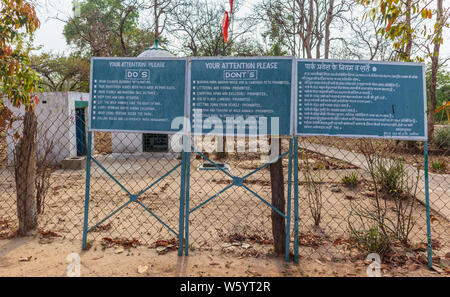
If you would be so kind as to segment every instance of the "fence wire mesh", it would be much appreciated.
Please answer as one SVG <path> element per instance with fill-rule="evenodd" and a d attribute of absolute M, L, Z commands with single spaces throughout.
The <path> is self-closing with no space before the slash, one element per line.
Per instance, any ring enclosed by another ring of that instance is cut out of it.
<path fill-rule="evenodd" d="M 425 199 L 424 143 L 413 143 L 401 141 L 376 139 L 368 140 L 328 137 L 299 137 L 299 208 L 300 220 L 299 237 L 300 255 L 335 260 L 358 256 L 359 250 L 355 248 L 372 244 L 373 251 L 383 252 L 383 228 L 393 246 L 398 245 L 403 238 L 407 238 L 408 250 L 425 253 L 427 246 L 427 227 Z M 431 216 L 431 229 L 433 256 L 444 258 L 450 247 L 449 226 L 450 181 L 447 169 L 436 170 L 436 162 L 449 163 L 449 149 L 430 146 L 429 173 Z M 308 182 L 305 177 L 308 167 L 312 169 L 309 174 L 320 190 L 314 196 L 308 188 Z"/>
<path fill-rule="evenodd" d="M 355 235 L 379 235 L 381 227 L 373 217 L 367 217 L 367 210 L 372 214 L 382 210 L 389 236 L 407 234 L 409 249 L 425 254 L 427 243 L 427 226 L 425 200 L 423 144 L 389 140 L 370 140 L 375 149 L 371 155 L 385 165 L 384 178 L 393 183 L 399 194 L 383 191 L 381 185 L 374 186 L 373 177 L 381 183 L 380 170 L 369 171 L 363 148 L 368 143 L 357 139 L 326 137 L 298 137 L 299 231 L 298 239 L 301 257 L 343 259 L 358 254 L 358 246 L 354 244 Z M 138 199 L 148 210 L 135 203 L 129 204 L 89 233 L 89 239 L 102 241 L 127 240 L 140 244 L 152 246 L 158 241 L 172 241 L 176 247 L 176 236 L 147 210 L 163 221 L 174 231 L 178 232 L 181 181 L 180 153 L 169 152 L 149 152 L 142 133 L 108 133 L 94 132 L 93 157 L 98 163 L 92 161 L 89 226 L 93 227 L 131 199 L 122 186 L 135 195 L 157 182 Z M 190 249 L 215 250 L 242 255 L 256 256 L 273 252 L 272 209 L 244 187 L 232 187 L 221 193 L 234 180 L 219 170 L 199 170 L 201 164 L 209 162 L 200 154 L 192 152 L 190 156 L 190 174 L 189 197 L 191 210 L 217 193 L 220 195 L 191 213 L 189 219 Z M 38 170 L 36 177 L 36 186 L 43 182 L 49 187 L 42 197 L 42 206 L 39 210 L 39 228 L 43 241 L 48 234 L 79 241 L 82 235 L 86 178 L 85 166 L 72 170 L 63 160 L 76 157 L 85 141 L 87 131 L 83 132 L 81 144 L 77 124 L 85 128 L 84 118 L 63 108 L 51 112 L 39 106 L 36 110 L 38 122 L 37 142 Z M 449 167 L 450 151 L 448 146 L 432 144 L 429 149 L 429 176 L 433 256 L 442 258 L 450 252 L 450 190 Z M 12 237 L 18 226 L 14 166 L 14 148 L 21 133 L 22 123 L 19 118 L 11 127 L 0 126 L 0 238 Z M 264 165 L 260 153 L 247 153 L 206 154 L 211 161 L 229 164 L 231 176 L 244 176 Z M 271 184 L 269 166 L 247 178 L 244 184 L 267 202 L 271 203 Z M 285 198 L 288 190 L 288 155 L 282 158 Z M 294 234 L 294 198 L 292 189 L 291 210 L 291 234 Z M 403 178 L 396 177 L 392 159 L 399 162 Z M 398 223 L 399 206 L 403 216 L 401 223 L 409 223 L 410 229 Z M 289 139 L 283 139 L 281 153 L 289 149 Z M 418 174 L 417 189 L 410 186 Z M 400 228 L 392 231 L 392 226 Z"/>
<path fill-rule="evenodd" d="M 260 199 L 272 204 L 272 199 L 270 167 L 266 166 L 269 156 L 258 153 L 250 153 L 248 148 L 250 139 L 236 138 L 235 143 L 244 143 L 247 147 L 246 152 L 213 153 L 209 154 L 205 152 L 201 154 L 194 152 L 191 155 L 189 200 L 191 213 L 189 217 L 190 224 L 189 228 L 190 238 L 190 249 L 219 250 L 228 253 L 257 256 L 271 252 L 273 243 L 272 222 L 272 215 L 273 209 Z M 282 146 L 280 150 L 283 171 L 284 195 L 287 200 L 288 188 L 289 139 L 282 139 Z M 202 164 L 212 164 L 211 161 L 217 164 L 224 163 L 230 169 L 226 171 L 229 175 L 219 170 L 201 170 Z M 233 177 L 246 177 L 242 186 L 233 185 Z M 282 213 L 286 213 L 286 208 L 279 209 Z M 219 195 L 208 202 L 211 197 Z M 279 216 L 278 212 L 273 214 Z"/>

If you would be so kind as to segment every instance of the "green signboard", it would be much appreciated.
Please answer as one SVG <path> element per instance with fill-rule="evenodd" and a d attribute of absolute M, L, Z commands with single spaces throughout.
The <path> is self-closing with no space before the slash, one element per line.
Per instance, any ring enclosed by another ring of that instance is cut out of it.
<path fill-rule="evenodd" d="M 293 58 L 266 57 L 250 58 L 216 58 L 192 58 L 190 65 L 190 117 L 193 134 L 243 135 L 270 134 L 288 135 L 292 133 L 291 127 L 292 120 L 291 116 L 293 91 Z"/>
<path fill-rule="evenodd" d="M 368 137 L 413 140 L 426 140 L 426 106 L 424 64 L 415 63 L 407 63 L 318 60 L 297 60 L 297 80 L 296 135 L 322 135 L 350 137 Z"/>
<path fill-rule="evenodd" d="M 185 107 L 186 59 L 178 59 L 159 58 L 151 59 L 122 58 L 93 58 L 91 64 L 91 76 L 90 127 L 90 131 L 119 131 L 165 133 L 176 133 L 179 129 L 172 129 L 172 120 L 178 117 L 184 117 Z"/>

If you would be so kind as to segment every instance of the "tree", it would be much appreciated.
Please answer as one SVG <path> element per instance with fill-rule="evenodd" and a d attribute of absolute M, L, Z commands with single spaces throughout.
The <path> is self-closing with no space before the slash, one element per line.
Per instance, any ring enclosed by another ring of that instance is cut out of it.
<path fill-rule="evenodd" d="M 43 53 L 40 55 L 31 57 L 32 68 L 37 72 L 41 79 L 40 87 L 43 91 L 54 92 L 76 91 L 79 92 L 89 92 L 90 63 L 88 59 L 75 54 L 72 54 L 68 56 L 59 55 L 55 55 L 48 53 Z"/>
<path fill-rule="evenodd" d="M 265 16 L 260 14 L 260 17 L 273 28 L 274 25 L 283 31 L 283 34 L 294 40 L 289 42 L 290 48 L 294 55 L 302 56 L 308 58 L 313 58 L 313 56 L 318 59 L 323 58 L 328 59 L 330 54 L 331 43 L 333 39 L 331 36 L 331 29 L 336 19 L 340 18 L 343 13 L 349 10 L 349 1 L 345 0 L 329 0 L 325 1 L 315 0 L 264 0 L 257 8 L 258 11 L 264 12 Z M 299 37 L 299 45 L 296 44 L 296 37 Z"/>
<path fill-rule="evenodd" d="M 331 48 L 331 51 L 335 57 L 339 59 L 360 60 L 375 60 L 388 61 L 394 59 L 395 55 L 395 51 L 392 46 L 392 42 L 377 33 L 383 24 L 383 21 L 378 18 L 374 19 L 370 18 L 363 18 L 362 20 L 360 16 L 363 9 L 361 6 L 353 6 L 350 10 L 344 17 L 340 18 L 341 21 L 337 27 L 337 32 L 342 32 L 342 34 L 336 34 L 335 39 L 340 41 L 340 43 L 335 43 L 334 47 Z M 351 39 L 347 37 L 351 35 Z"/>
<path fill-rule="evenodd" d="M 440 47 L 443 41 L 443 30 L 444 26 L 448 26 L 447 22 L 450 16 L 450 6 L 445 11 L 443 5 L 443 0 L 436 0 L 436 21 L 433 34 L 430 39 L 433 44 L 433 51 L 428 50 L 429 55 L 431 59 L 431 72 L 430 83 L 428 91 L 429 108 L 428 111 L 428 140 L 433 142 L 435 112 L 437 101 L 436 94 L 437 96 L 437 83 L 439 67 L 439 61 Z"/>
<path fill-rule="evenodd" d="M 443 41 L 442 36 L 443 27 L 448 27 L 448 20 L 450 16 L 450 8 L 443 9 L 443 0 L 429 0 L 425 1 L 421 0 L 358 0 L 362 4 L 371 8 L 369 14 L 373 19 L 379 18 L 384 22 L 384 26 L 377 32 L 381 35 L 392 40 L 399 60 L 403 61 L 424 60 L 421 56 L 414 57 L 413 52 L 414 40 L 421 35 L 427 35 L 426 19 L 431 19 L 436 16 L 433 32 L 427 36 L 425 44 L 426 54 L 431 60 L 431 77 L 428 92 L 429 105 L 428 112 L 428 141 L 433 141 L 434 123 L 434 114 L 436 106 L 436 86 L 437 74 L 439 66 L 439 59 L 440 47 Z M 431 7 L 434 1 L 437 8 L 433 11 Z M 433 45 L 433 50 L 430 49 L 429 45 Z M 422 26 L 413 26 L 418 24 Z"/>
<path fill-rule="evenodd" d="M 3 92 L 15 108 L 25 106 L 25 115 L 23 121 L 23 132 L 15 149 L 15 177 L 17 196 L 17 207 L 19 223 L 18 235 L 23 235 L 37 227 L 37 218 L 35 188 L 36 160 L 36 130 L 37 122 L 33 107 L 38 103 L 38 99 L 33 94 L 38 86 L 38 79 L 30 64 L 28 54 L 23 48 L 21 40 L 22 36 L 19 32 L 24 32 L 28 36 L 33 34 L 40 24 L 33 6 L 28 2 L 21 0 L 1 0 L 0 5 L 0 82 Z M 1 112 L 2 115 L 11 115 L 11 112 Z M 7 110 L 6 106 L 2 105 L 0 108 Z M 3 117 L 0 121 L 8 121 Z"/>
<path fill-rule="evenodd" d="M 181 51 L 188 56 L 248 56 L 261 55 L 263 51 L 256 40 L 248 35 L 254 27 L 254 24 L 248 20 L 238 18 L 236 15 L 240 8 L 239 2 L 235 1 L 232 19 L 232 26 L 229 39 L 226 44 L 223 39 L 221 19 L 225 10 L 224 6 L 211 5 L 205 0 L 184 0 L 179 3 L 171 13 L 170 20 L 168 24 L 175 39 L 181 41 Z"/>
<path fill-rule="evenodd" d="M 88 0 L 80 4 L 80 15 L 72 17 L 67 20 L 61 20 L 67 23 L 64 28 L 64 33 L 67 43 L 74 46 L 83 53 L 92 56 L 136 56 L 142 52 L 153 43 L 154 37 L 153 33 L 138 27 L 139 11 L 144 8 L 138 0 Z"/>
<path fill-rule="evenodd" d="M 436 74 L 436 107 L 442 106 L 444 101 L 449 102 L 450 100 L 450 71 L 446 70 L 441 62 L 438 72 Z M 427 87 L 429 90 L 431 84 L 432 72 L 431 64 L 428 64 L 427 67 L 426 77 Z M 435 122 L 441 119 L 436 115 Z M 442 113 L 445 114 L 445 112 Z"/>

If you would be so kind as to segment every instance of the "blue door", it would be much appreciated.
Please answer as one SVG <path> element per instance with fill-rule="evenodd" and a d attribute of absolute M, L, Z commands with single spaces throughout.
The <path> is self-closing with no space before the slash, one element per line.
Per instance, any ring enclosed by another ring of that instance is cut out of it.
<path fill-rule="evenodd" d="M 77 156 L 85 156 L 86 154 L 87 147 L 86 146 L 86 138 L 85 117 L 85 108 L 76 108 L 76 136 L 77 152 Z"/>

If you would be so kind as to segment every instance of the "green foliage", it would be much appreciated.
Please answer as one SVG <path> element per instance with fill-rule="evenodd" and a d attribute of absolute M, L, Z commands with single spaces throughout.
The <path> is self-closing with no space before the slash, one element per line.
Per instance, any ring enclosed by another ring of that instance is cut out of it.
<path fill-rule="evenodd" d="M 39 26 L 40 22 L 37 18 L 34 7 L 30 4 L 20 0 L 0 0 L 0 86 L 2 91 L 15 106 L 25 105 L 27 108 L 32 107 L 39 101 L 31 94 L 36 91 L 38 79 L 35 73 L 31 67 L 27 51 L 24 45 L 24 39 L 32 35 Z"/>
<path fill-rule="evenodd" d="M 397 198 L 402 192 L 404 188 L 404 182 L 407 175 L 403 162 L 397 159 L 392 161 L 384 160 L 379 160 L 375 165 L 374 175 L 377 183 L 379 186 L 381 191 L 389 194 Z"/>
<path fill-rule="evenodd" d="M 441 65 L 438 69 L 437 73 L 436 88 L 436 107 L 442 106 L 444 101 L 450 101 L 450 71 L 449 71 Z M 427 90 L 431 89 L 430 88 L 431 82 L 431 65 L 427 65 L 426 80 Z M 439 121 L 441 116 L 436 114 L 435 121 Z"/>
<path fill-rule="evenodd" d="M 88 0 L 80 3 L 80 15 L 69 20 L 64 29 L 64 33 L 67 43 L 74 46 L 83 53 L 94 56 L 136 56 L 153 44 L 154 34 L 138 27 L 139 13 L 139 7 L 135 5 L 135 1 L 111 0 Z"/>
<path fill-rule="evenodd" d="M 391 242 L 391 237 L 383 233 L 377 225 L 373 225 L 367 230 L 356 230 L 351 227 L 351 238 L 356 241 L 360 248 L 364 250 L 369 253 L 377 253 L 382 255 L 389 249 Z"/>
<path fill-rule="evenodd" d="M 431 19 L 433 14 L 431 9 L 430 9 L 420 0 L 399 1 L 397 0 L 357 0 L 357 2 L 367 7 L 370 7 L 369 13 L 365 15 L 365 17 L 369 16 L 373 19 L 381 19 L 384 23 L 384 27 L 380 28 L 377 33 L 382 36 L 393 41 L 393 45 L 398 54 L 398 58 L 403 61 L 412 61 L 412 50 L 413 40 L 421 33 L 425 33 L 427 27 L 415 28 L 413 22 L 419 20 L 419 25 L 421 20 Z M 416 60 L 423 61 L 422 57 L 416 57 Z"/>
<path fill-rule="evenodd" d="M 436 161 L 432 161 L 432 167 L 433 171 L 438 172 L 445 172 L 447 168 L 447 164 L 446 164 L 445 160 L 434 160 Z"/>
<path fill-rule="evenodd" d="M 358 184 L 358 177 L 359 177 L 357 172 L 353 172 L 349 174 L 346 174 L 342 179 L 343 184 L 348 187 L 353 187 L 353 188 L 357 186 Z"/>
<path fill-rule="evenodd" d="M 440 148 L 445 149 L 450 149 L 450 126 L 447 126 L 441 129 L 437 129 L 434 134 L 434 141 L 436 145 Z"/>
<path fill-rule="evenodd" d="M 67 56 L 44 53 L 38 56 L 31 56 L 31 62 L 32 66 L 41 78 L 40 88 L 44 91 L 53 92 L 75 91 L 82 92 L 88 92 L 89 90 L 90 64 L 89 59 L 73 54 Z"/>

